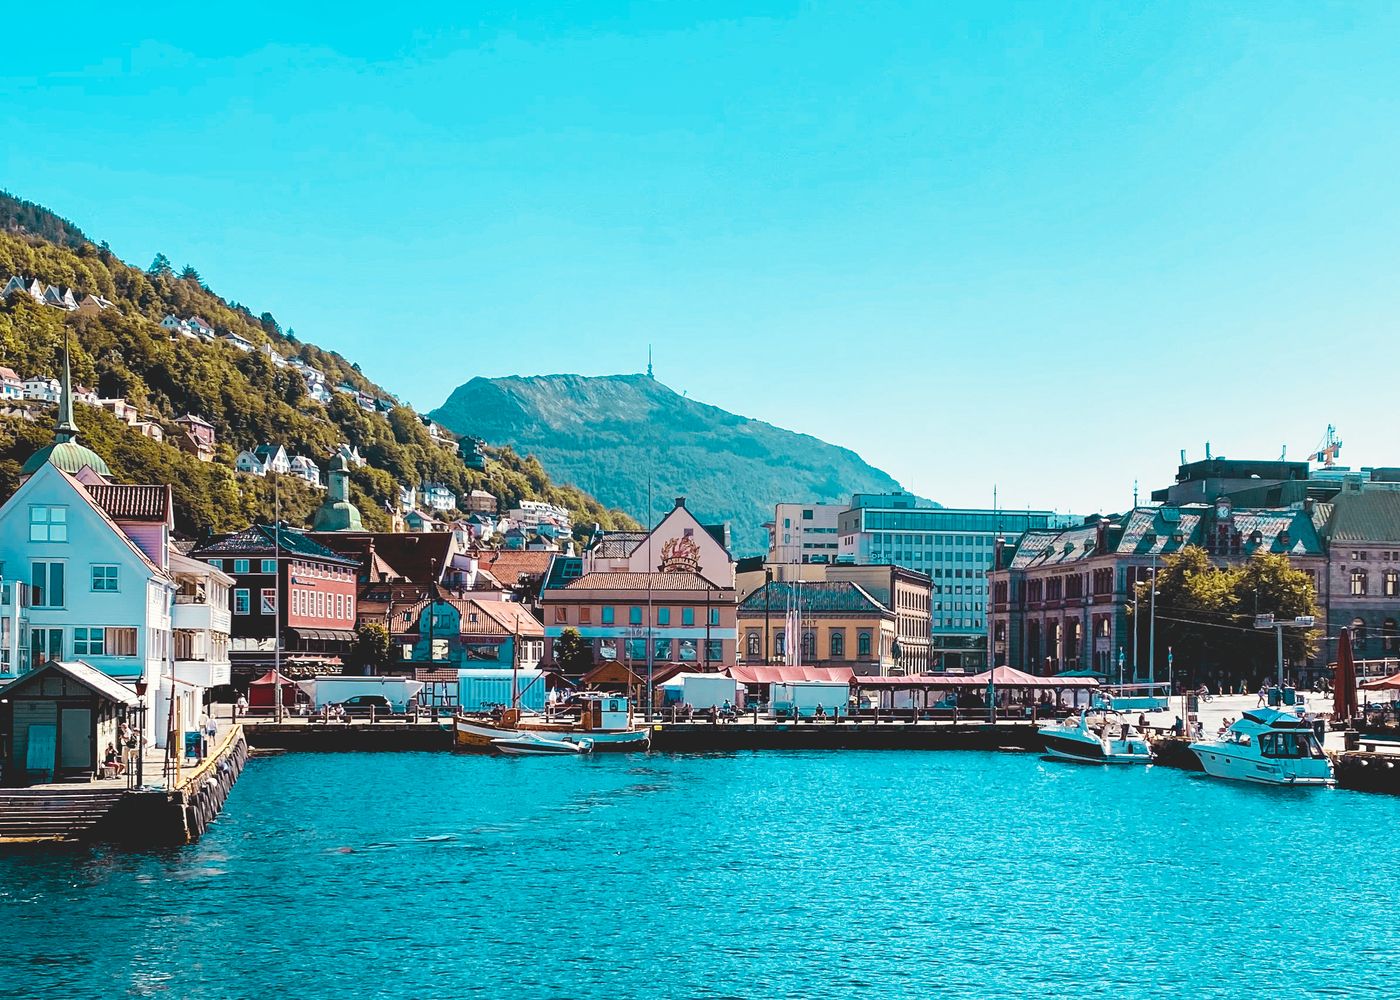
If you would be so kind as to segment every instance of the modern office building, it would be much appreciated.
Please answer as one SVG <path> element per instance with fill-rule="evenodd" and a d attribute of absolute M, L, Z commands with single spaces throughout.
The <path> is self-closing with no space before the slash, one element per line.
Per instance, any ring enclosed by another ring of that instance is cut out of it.
<path fill-rule="evenodd" d="M 1056 528 L 1073 524 L 1077 519 L 1049 511 L 940 508 L 909 494 L 857 494 L 838 520 L 838 561 L 860 565 L 892 564 L 927 574 L 932 581 L 930 670 L 962 669 L 972 673 L 986 666 L 987 626 L 987 574 L 992 565 L 997 537 L 1013 545 L 1027 530 Z"/>
<path fill-rule="evenodd" d="M 836 562 L 839 552 L 838 534 L 839 516 L 848 508 L 843 504 L 813 504 L 779 503 L 775 505 L 775 519 L 764 526 L 769 530 L 768 562 L 775 564 L 828 564 Z"/>

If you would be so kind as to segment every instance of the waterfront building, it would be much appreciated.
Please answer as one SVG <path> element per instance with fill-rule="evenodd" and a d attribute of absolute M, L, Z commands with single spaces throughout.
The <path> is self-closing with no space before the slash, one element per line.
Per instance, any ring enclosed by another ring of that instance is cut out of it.
<path fill-rule="evenodd" d="M 246 680 L 273 665 L 280 638 L 283 669 L 310 672 L 318 665 L 336 664 L 349 650 L 355 636 L 358 563 L 308 537 L 305 531 L 259 524 L 215 539 L 195 549 L 190 555 L 233 577 L 232 596 L 231 659 L 236 677 Z"/>
<path fill-rule="evenodd" d="M 745 599 L 738 609 L 738 630 L 741 637 L 741 660 L 745 665 L 794 663 L 809 667 L 848 667 L 860 676 L 878 676 L 894 673 L 899 652 L 897 614 L 858 584 L 850 581 L 774 581 L 766 583 Z M 798 622 L 798 632 L 793 632 L 793 622 Z"/>
<path fill-rule="evenodd" d="M 1343 628 L 1351 628 L 1353 649 L 1358 659 L 1392 658 L 1400 656 L 1400 490 L 1366 488 L 1362 482 L 1347 482 L 1329 503 L 1316 505 L 1316 518 L 1327 546 L 1327 564 L 1319 585 L 1319 601 L 1327 620 L 1327 635 L 1335 635 Z"/>
<path fill-rule="evenodd" d="M 466 670 L 475 669 L 532 669 L 538 666 L 543 656 L 545 641 L 544 628 L 528 609 L 512 601 L 451 597 L 434 588 L 434 592 L 427 598 L 397 609 L 391 617 L 391 644 L 397 655 L 396 667 Z"/>
<path fill-rule="evenodd" d="M 1028 530 L 1016 543 L 999 544 L 992 574 L 991 633 L 995 662 L 1041 676 L 1086 669 L 1117 679 L 1120 656 L 1125 662 L 1124 679 L 1145 680 L 1149 674 L 1147 646 L 1140 639 L 1135 672 L 1132 659 L 1132 628 L 1128 612 L 1136 583 L 1145 581 L 1163 560 L 1189 545 L 1201 547 L 1220 565 L 1242 562 L 1257 552 L 1285 553 L 1294 567 L 1310 573 L 1319 582 L 1327 560 L 1310 511 L 1303 508 L 1237 508 L 1224 496 L 1214 503 L 1138 507 L 1122 515 L 1090 518 L 1076 528 Z M 1157 648 L 1154 677 L 1167 680 L 1166 649 Z M 1192 670 L 1230 669 L 1231 665 L 1191 664 Z"/>
<path fill-rule="evenodd" d="M 730 552 L 727 524 L 703 525 L 688 508 L 684 497 L 677 497 L 671 511 L 650 531 L 620 531 L 601 534 L 583 553 L 583 573 L 614 572 L 647 573 L 669 565 L 680 566 L 703 575 L 718 585 L 732 589 L 735 582 L 735 562 Z"/>
<path fill-rule="evenodd" d="M 826 579 L 830 582 L 848 582 L 858 585 L 895 615 L 895 644 L 889 673 L 912 675 L 929 673 L 931 666 L 931 636 L 932 580 L 927 574 L 890 564 L 880 565 L 834 565 L 826 567 Z"/>
<path fill-rule="evenodd" d="M 838 515 L 839 562 L 861 565 L 892 564 L 929 575 L 932 584 L 930 661 L 933 670 L 962 669 L 973 673 L 986 666 L 986 640 L 987 572 L 991 567 L 997 537 L 1013 541 L 1027 530 L 1067 526 L 1073 519 L 1050 511 L 939 508 L 908 494 L 855 494 L 849 509 Z"/>
<path fill-rule="evenodd" d="M 205 691 L 231 683 L 231 596 L 234 578 L 209 564 L 172 550 L 170 554 L 170 573 L 175 585 L 172 619 L 174 673 L 176 682 Z M 195 716 L 185 715 L 186 719 L 194 720 Z"/>
<path fill-rule="evenodd" d="M 715 582 L 693 569 L 673 565 L 652 573 L 623 571 L 585 573 L 555 587 L 553 573 L 541 594 L 547 639 L 546 664 L 554 666 L 553 645 L 566 628 L 573 628 L 592 645 L 594 662 L 620 661 L 640 677 L 646 675 L 649 639 L 654 671 L 675 664 L 703 670 L 718 670 L 734 664 L 736 655 L 736 596 L 732 586 Z"/>

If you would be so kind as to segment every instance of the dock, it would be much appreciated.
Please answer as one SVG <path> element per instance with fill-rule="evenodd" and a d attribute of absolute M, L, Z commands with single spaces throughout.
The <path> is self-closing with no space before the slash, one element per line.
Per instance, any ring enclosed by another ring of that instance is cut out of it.
<path fill-rule="evenodd" d="M 264 718 L 252 718 L 244 721 L 244 728 L 249 745 L 256 750 L 344 752 L 349 751 L 415 751 L 452 749 L 453 744 L 452 721 L 450 715 L 436 719 L 392 717 L 384 720 L 322 721 L 318 718 L 289 718 L 279 722 Z"/>
<path fill-rule="evenodd" d="M 762 718 L 724 722 L 695 721 L 654 723 L 652 734 L 653 751 L 694 753 L 751 750 L 1039 750 L 1041 745 L 1036 731 L 1041 724 L 1027 720 L 1010 720 L 991 723 L 968 720 L 899 720 L 883 721 L 861 720 L 804 720 L 800 723 Z"/>
<path fill-rule="evenodd" d="M 137 782 L 126 777 L 104 778 L 87 782 L 67 782 L 0 790 L 0 846 L 107 842 L 138 849 L 188 844 L 197 841 L 215 820 L 248 759 L 248 744 L 241 725 L 220 728 L 219 735 L 206 758 L 181 770 L 178 781 L 164 776 L 164 751 L 153 750 L 146 755 L 144 771 Z"/>

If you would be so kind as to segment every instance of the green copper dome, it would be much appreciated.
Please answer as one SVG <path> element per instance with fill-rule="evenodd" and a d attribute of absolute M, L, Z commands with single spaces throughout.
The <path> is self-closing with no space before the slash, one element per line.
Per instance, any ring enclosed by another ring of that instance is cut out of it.
<path fill-rule="evenodd" d="M 75 476 L 85 465 L 104 478 L 110 478 L 112 474 L 107 464 L 97 453 L 73 440 L 55 442 L 32 454 L 21 469 L 21 475 L 29 476 L 33 474 L 46 463 L 51 463 L 63 471 Z"/>
<path fill-rule="evenodd" d="M 363 527 L 361 515 L 356 506 L 348 501 L 327 501 L 317 511 L 313 520 L 312 531 L 362 531 Z"/>

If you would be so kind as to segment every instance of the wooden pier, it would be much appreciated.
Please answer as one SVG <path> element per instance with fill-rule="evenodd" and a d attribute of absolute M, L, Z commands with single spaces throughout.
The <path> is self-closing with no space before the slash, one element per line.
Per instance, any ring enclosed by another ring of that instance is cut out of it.
<path fill-rule="evenodd" d="M 453 746 L 452 719 L 448 717 L 439 720 L 394 718 L 382 721 L 323 722 L 318 719 L 290 719 L 279 722 L 268 720 L 249 720 L 244 727 L 249 745 L 258 750 L 315 751 L 344 752 L 349 751 L 444 750 Z"/>
<path fill-rule="evenodd" d="M 652 732 L 652 750 L 663 752 L 706 752 L 752 750 L 1039 750 L 1041 745 L 1037 732 L 1039 724 L 1029 721 L 1004 721 L 993 723 L 970 721 L 898 720 L 894 721 L 806 720 L 801 721 L 741 720 L 726 722 L 656 722 Z"/>
<path fill-rule="evenodd" d="M 198 840 L 214 822 L 248 758 L 248 744 L 241 725 L 223 729 L 206 759 L 183 771 L 172 787 L 153 787 L 164 782 L 162 756 L 154 754 L 145 761 L 146 771 L 137 787 L 128 787 L 127 778 L 111 778 L 83 783 L 63 783 L 0 791 L 0 845 L 51 844 L 109 842 L 136 849 L 187 844 Z"/>

